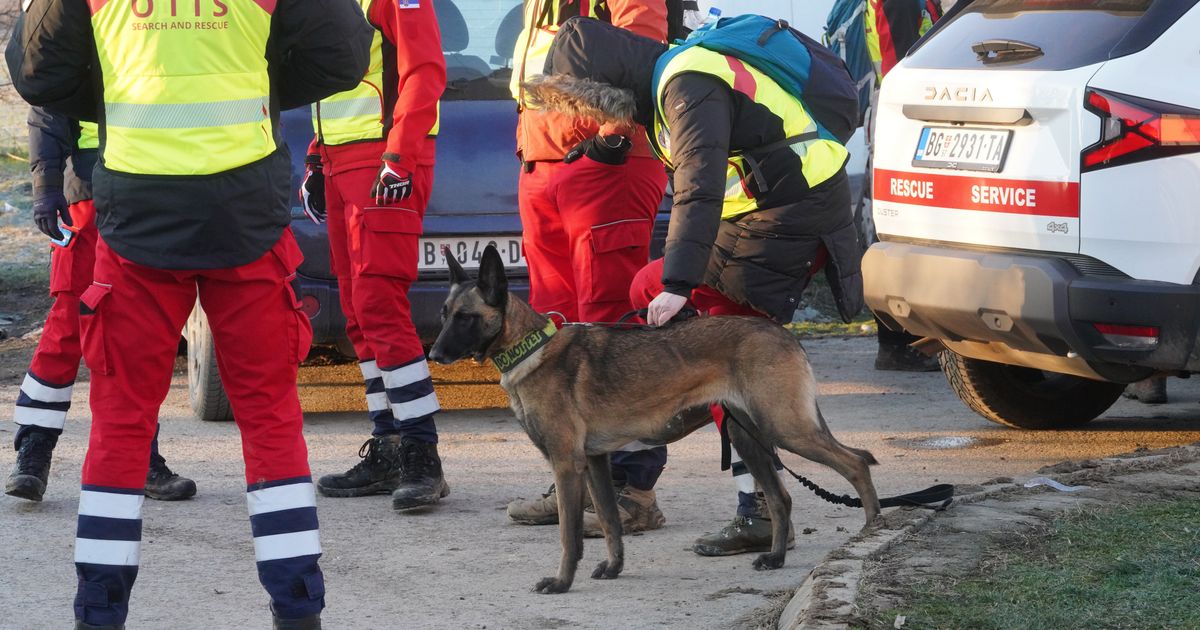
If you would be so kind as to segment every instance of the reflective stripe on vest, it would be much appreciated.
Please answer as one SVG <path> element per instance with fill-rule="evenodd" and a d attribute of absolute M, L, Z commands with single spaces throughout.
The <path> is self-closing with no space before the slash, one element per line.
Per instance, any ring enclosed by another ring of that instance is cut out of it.
<path fill-rule="evenodd" d="M 814 138 L 788 145 L 800 158 L 803 175 L 809 187 L 817 186 L 840 171 L 848 156 L 846 148 L 836 141 L 815 137 L 817 126 L 800 101 L 787 92 L 767 76 L 736 58 L 723 55 L 695 45 L 669 60 L 657 80 L 658 90 L 653 143 L 664 161 L 671 168 L 670 131 L 667 127 L 663 100 L 665 88 L 673 77 L 684 72 L 700 72 L 717 78 L 766 108 L 782 120 L 784 135 L 789 138 L 813 133 Z M 730 219 L 758 209 L 757 203 L 745 183 L 750 170 L 746 160 L 737 154 L 729 157 L 722 219 Z"/>
<path fill-rule="evenodd" d="M 91 149 L 97 149 L 99 146 L 98 127 L 96 123 L 80 121 L 80 135 L 76 144 L 77 148 L 86 150 Z"/>
<path fill-rule="evenodd" d="M 203 175 L 221 172 L 262 159 L 277 149 L 269 110 L 270 80 L 267 72 L 266 45 L 270 32 L 275 0 L 211 0 L 175 3 L 162 0 L 90 0 L 92 26 L 104 82 L 105 132 L 105 167 L 115 171 L 140 174 Z"/>
<path fill-rule="evenodd" d="M 882 82 L 882 56 L 876 18 L 877 13 L 876 2 L 872 0 L 865 0 L 866 12 L 864 18 L 865 37 L 869 56 L 875 72 L 876 87 Z"/>
<path fill-rule="evenodd" d="M 370 52 L 370 64 L 364 77 L 355 88 L 334 95 L 312 105 L 313 125 L 323 144 L 333 146 L 359 141 L 383 139 L 384 123 L 382 35 L 376 28 L 373 34 Z M 358 0 L 364 14 L 368 16 L 373 0 Z"/>
<path fill-rule="evenodd" d="M 542 74 L 551 43 L 561 24 L 572 17 L 580 16 L 596 18 L 611 24 L 611 13 L 607 6 L 607 0 L 589 0 L 585 1 L 569 0 L 526 0 L 524 7 L 523 29 L 517 39 L 513 55 L 513 69 L 510 80 L 510 91 L 520 109 L 528 109 L 521 84 L 533 77 Z"/>

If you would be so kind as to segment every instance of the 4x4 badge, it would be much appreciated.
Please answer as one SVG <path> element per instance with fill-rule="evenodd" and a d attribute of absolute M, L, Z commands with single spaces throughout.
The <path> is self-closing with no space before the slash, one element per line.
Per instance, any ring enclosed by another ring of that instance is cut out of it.
<path fill-rule="evenodd" d="M 1046 227 L 1047 231 L 1051 233 L 1060 232 L 1067 234 L 1069 230 L 1069 224 L 1066 222 L 1057 223 L 1052 221 L 1048 223 Z"/>

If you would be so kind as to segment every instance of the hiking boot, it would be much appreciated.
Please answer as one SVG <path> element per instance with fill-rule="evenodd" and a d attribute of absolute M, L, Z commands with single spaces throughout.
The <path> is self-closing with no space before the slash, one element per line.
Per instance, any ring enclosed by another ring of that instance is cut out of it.
<path fill-rule="evenodd" d="M 694 542 L 693 551 L 701 556 L 724 556 L 752 552 L 767 552 L 771 550 L 772 542 L 772 524 L 769 518 L 756 515 L 746 516 L 735 516 L 731 523 L 717 532 L 700 537 Z M 787 542 L 787 549 L 794 548 L 794 527 L 789 527 Z"/>
<path fill-rule="evenodd" d="M 318 480 L 317 489 L 323 495 L 329 497 L 355 497 L 390 493 L 399 486 L 401 464 L 399 435 L 389 435 L 369 438 L 359 449 L 360 462 L 344 473 L 325 475 Z"/>
<path fill-rule="evenodd" d="M 51 464 L 52 452 L 57 442 L 57 435 L 31 430 L 20 442 L 15 466 L 7 481 L 5 494 L 32 501 L 41 501 L 46 488 Z"/>
<path fill-rule="evenodd" d="M 1147 404 L 1164 404 L 1168 402 L 1166 388 L 1166 376 L 1159 376 L 1157 377 L 1151 377 L 1128 385 L 1124 390 L 1123 395 L 1128 398 Z"/>
<path fill-rule="evenodd" d="M 874 369 L 882 371 L 926 372 L 940 371 L 940 366 L 936 356 L 929 356 L 907 345 L 898 345 L 880 344 L 878 350 L 874 365 Z"/>
<path fill-rule="evenodd" d="M 400 445 L 401 467 L 399 484 L 392 494 L 393 509 L 398 511 L 432 505 L 449 494 L 449 487 L 444 478 L 441 463 L 436 444 L 432 444 L 413 439 L 404 439 Z"/>
<path fill-rule="evenodd" d="M 195 496 L 197 488 L 194 481 L 174 473 L 168 468 L 165 462 L 156 464 L 153 460 L 148 471 L 143 494 L 148 498 L 163 501 L 185 500 Z"/>
<path fill-rule="evenodd" d="M 617 505 L 622 525 L 623 534 L 659 529 L 665 525 L 666 520 L 656 503 L 656 495 L 654 490 L 641 490 L 625 484 L 617 490 Z M 604 535 L 599 518 L 593 505 L 585 509 L 583 521 L 584 537 L 598 538 Z"/>
<path fill-rule="evenodd" d="M 518 523 L 526 525 L 550 525 L 558 523 L 558 517 L 557 494 L 555 485 L 551 484 L 547 492 L 536 499 L 518 499 L 509 503 L 507 507 L 507 513 L 510 519 Z M 584 499 L 585 509 L 592 506 L 590 493 L 585 493 Z"/>

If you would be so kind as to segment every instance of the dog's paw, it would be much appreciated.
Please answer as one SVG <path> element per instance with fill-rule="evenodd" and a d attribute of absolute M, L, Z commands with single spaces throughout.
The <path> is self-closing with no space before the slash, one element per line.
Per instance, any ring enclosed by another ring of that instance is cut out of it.
<path fill-rule="evenodd" d="M 755 570 L 771 570 L 781 568 L 784 564 L 785 554 L 766 553 L 758 556 L 755 560 L 752 565 Z"/>
<path fill-rule="evenodd" d="M 615 563 L 611 566 L 607 560 L 599 562 L 591 575 L 591 579 L 617 579 L 623 568 L 623 563 L 619 562 Z"/>
<path fill-rule="evenodd" d="M 533 590 L 538 593 L 543 594 L 553 594 L 564 593 L 570 588 L 570 584 L 553 577 L 548 577 L 538 581 Z"/>

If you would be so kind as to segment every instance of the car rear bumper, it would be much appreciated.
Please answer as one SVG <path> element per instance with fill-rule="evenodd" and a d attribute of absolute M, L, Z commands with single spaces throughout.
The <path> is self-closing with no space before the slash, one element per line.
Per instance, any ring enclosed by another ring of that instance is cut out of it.
<path fill-rule="evenodd" d="M 338 287 L 336 281 L 297 274 L 296 284 L 297 296 L 307 307 L 314 334 L 313 343 L 323 345 L 336 345 L 345 353 L 353 353 L 345 332 L 346 319 L 340 307 Z M 441 328 L 440 311 L 448 292 L 448 279 L 435 277 L 419 280 L 410 289 L 408 294 L 411 306 L 412 319 L 423 344 L 432 344 Z M 523 299 L 528 298 L 528 279 L 521 277 L 514 277 L 510 279 L 509 290 Z"/>
<path fill-rule="evenodd" d="M 1085 275 L 1064 258 L 1031 254 L 968 250 L 953 247 L 883 241 L 872 246 L 863 258 L 864 290 L 867 304 L 889 328 L 901 328 L 917 335 L 939 339 L 955 352 L 971 357 L 1119 382 L 1132 382 L 1157 371 L 1200 371 L 1200 354 L 1196 347 L 1197 330 L 1200 325 L 1200 286 Z M 1095 328 L 1095 323 L 1159 327 L 1158 343 L 1149 349 L 1116 347 Z"/>

